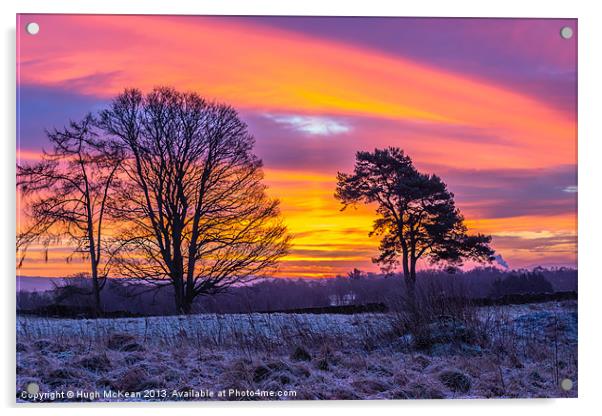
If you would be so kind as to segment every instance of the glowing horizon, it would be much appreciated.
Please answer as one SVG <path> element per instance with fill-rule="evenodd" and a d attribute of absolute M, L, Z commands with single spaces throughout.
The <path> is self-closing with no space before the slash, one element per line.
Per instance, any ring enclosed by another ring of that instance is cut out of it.
<path fill-rule="evenodd" d="M 226 102 L 237 109 L 256 139 L 256 154 L 263 159 L 269 195 L 280 199 L 283 218 L 294 238 L 292 253 L 282 260 L 278 276 L 330 277 L 357 268 L 368 271 L 379 270 L 369 259 L 377 253 L 378 240 L 367 236 L 375 217 L 374 206 L 343 211 L 334 197 L 337 171 L 351 171 L 356 151 L 388 146 L 400 146 L 411 156 L 419 170 L 440 175 L 454 193 L 471 231 L 493 234 L 493 246 L 512 267 L 552 266 L 576 266 L 577 227 L 576 194 L 576 39 L 562 40 L 557 29 L 566 24 L 577 29 L 575 20 L 469 19 L 434 19 L 211 17 L 68 15 L 18 15 L 18 154 L 24 160 L 37 160 L 45 143 L 43 128 L 59 127 L 89 111 L 96 111 L 127 86 L 148 90 L 159 84 L 198 92 L 206 98 Z M 65 264 L 60 255 L 66 248 L 56 248 L 46 264 L 35 248 L 18 274 L 56 276 L 84 271 L 80 262 Z M 41 32 L 33 37 L 24 32 L 25 23 L 36 20 Z"/>

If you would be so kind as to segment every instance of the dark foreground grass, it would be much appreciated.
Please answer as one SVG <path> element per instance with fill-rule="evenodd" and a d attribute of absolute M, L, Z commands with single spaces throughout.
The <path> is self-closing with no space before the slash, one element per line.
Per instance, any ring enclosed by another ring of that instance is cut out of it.
<path fill-rule="evenodd" d="M 36 321 L 34 325 L 21 317 L 17 347 L 17 401 L 108 401 L 196 400 L 411 399 L 553 397 L 576 397 L 577 391 L 576 302 L 569 301 L 543 304 L 485 308 L 475 309 L 464 320 L 451 316 L 434 317 L 416 333 L 399 331 L 399 318 L 396 314 L 333 316 L 334 326 L 310 326 L 311 319 L 330 319 L 291 315 L 266 322 L 266 317 L 236 315 L 218 326 L 197 324 L 215 318 L 199 316 L 194 318 L 149 318 L 134 331 L 118 320 L 86 325 L 67 320 Z M 29 396 L 23 393 L 31 383 L 36 383 L 45 395 Z M 565 377 L 573 381 L 573 388 L 567 392 L 558 387 Z M 245 320 L 244 326 L 233 323 Z M 335 332 L 334 327 L 345 328 Z"/>

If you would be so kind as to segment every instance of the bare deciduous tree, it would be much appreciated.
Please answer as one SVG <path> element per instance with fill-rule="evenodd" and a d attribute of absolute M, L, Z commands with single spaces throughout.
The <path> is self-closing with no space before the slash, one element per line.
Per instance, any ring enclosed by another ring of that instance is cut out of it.
<path fill-rule="evenodd" d="M 254 140 L 234 109 L 225 105 L 209 103 L 194 93 L 182 93 L 170 88 L 158 88 L 145 96 L 139 90 L 127 90 L 113 101 L 109 109 L 101 113 L 101 127 L 122 145 L 127 155 L 123 167 L 126 180 L 120 199 L 116 200 L 113 211 L 126 225 L 119 235 L 121 246 L 118 257 L 121 271 L 126 276 L 145 279 L 156 285 L 172 285 L 175 293 L 175 305 L 178 313 L 189 313 L 196 296 L 220 292 L 232 285 L 246 282 L 273 268 L 288 251 L 290 238 L 279 218 L 278 200 L 268 198 L 263 184 L 262 163 L 252 152 Z"/>
<path fill-rule="evenodd" d="M 52 146 L 51 151 L 43 153 L 41 162 L 17 165 L 17 183 L 27 216 L 27 224 L 23 224 L 17 238 L 17 249 L 21 255 L 20 266 L 23 261 L 28 247 L 35 242 L 47 245 L 51 243 L 64 243 L 74 248 L 72 254 L 80 253 L 89 262 L 96 313 L 100 313 L 102 309 L 100 294 L 110 267 L 109 257 L 106 253 L 105 229 L 107 208 L 112 186 L 117 180 L 116 172 L 122 159 L 120 150 L 110 142 L 101 138 L 95 128 L 95 121 L 92 115 L 88 115 L 79 122 L 71 122 L 69 126 L 61 131 L 57 130 L 46 133 Z"/>

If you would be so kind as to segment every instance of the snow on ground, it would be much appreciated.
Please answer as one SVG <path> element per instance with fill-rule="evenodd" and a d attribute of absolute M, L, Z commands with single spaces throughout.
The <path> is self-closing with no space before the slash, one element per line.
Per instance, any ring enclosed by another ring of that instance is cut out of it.
<path fill-rule="evenodd" d="M 207 315 L 87 320 L 55 319 L 19 316 L 17 320 L 17 401 L 128 400 L 369 399 L 524 397 L 574 397 L 577 393 L 577 302 L 551 302 L 540 304 L 480 308 L 476 324 L 446 323 L 443 328 L 451 329 L 453 335 L 440 334 L 442 326 L 430 327 L 429 344 L 415 342 L 416 338 L 396 332 L 395 314 L 319 315 L 284 314 Z M 30 383 L 36 383 L 46 395 L 30 396 L 23 393 Z M 558 385 L 566 377 L 575 383 L 570 391 L 563 391 Z M 470 335 L 483 332 L 483 337 Z M 75 397 L 65 397 L 72 391 Z"/>

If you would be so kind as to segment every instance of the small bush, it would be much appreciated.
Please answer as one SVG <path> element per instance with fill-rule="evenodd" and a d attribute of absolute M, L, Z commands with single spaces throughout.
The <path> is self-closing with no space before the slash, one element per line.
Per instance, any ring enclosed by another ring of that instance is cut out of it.
<path fill-rule="evenodd" d="M 76 371 L 72 369 L 68 368 L 61 368 L 50 371 L 45 378 L 46 383 L 51 387 L 55 387 L 68 384 L 74 382 L 80 382 L 81 378 L 80 374 Z"/>
<path fill-rule="evenodd" d="M 267 366 L 263 365 L 258 365 L 260 366 L 255 367 L 253 371 L 253 381 L 256 382 L 260 382 L 266 380 L 271 371 Z"/>
<path fill-rule="evenodd" d="M 419 288 L 413 301 L 409 299 L 404 300 L 404 311 L 397 314 L 392 322 L 392 327 L 399 338 L 402 349 L 413 348 L 433 354 L 448 354 L 479 355 L 479 349 L 471 347 L 483 344 L 485 340 L 475 308 L 470 299 L 466 297 L 462 283 L 449 280 L 442 282 L 434 281 L 425 283 Z"/>
<path fill-rule="evenodd" d="M 151 378 L 144 368 L 137 366 L 139 367 L 126 368 L 111 384 L 114 389 L 121 391 L 136 392 L 151 388 L 160 387 L 159 383 L 154 379 Z"/>
<path fill-rule="evenodd" d="M 124 352 L 137 352 L 146 350 L 144 346 L 136 342 L 125 344 L 120 350 Z"/>
<path fill-rule="evenodd" d="M 143 354 L 139 352 L 134 352 L 130 354 L 127 354 L 124 358 L 124 362 L 128 365 L 130 365 L 138 363 L 145 360 L 146 356 Z"/>
<path fill-rule="evenodd" d="M 35 348 L 41 351 L 44 351 L 57 352 L 61 351 L 61 347 L 56 343 L 52 341 L 45 339 L 36 340 L 33 344 Z"/>
<path fill-rule="evenodd" d="M 439 380 L 447 387 L 451 390 L 455 392 L 460 392 L 465 393 L 469 391 L 471 387 L 471 381 L 469 377 L 463 373 L 459 371 L 455 370 L 447 370 L 439 374 Z"/>
<path fill-rule="evenodd" d="M 445 399 L 445 394 L 435 386 L 431 385 L 426 382 L 417 381 L 410 384 L 407 388 L 397 391 L 397 398 L 418 399 Z"/>
<path fill-rule="evenodd" d="M 300 346 L 298 346 L 294 351 L 291 356 L 291 359 L 298 361 L 311 361 L 312 357 L 310 353 L 307 350 Z"/>
<path fill-rule="evenodd" d="M 422 371 L 428 367 L 431 363 L 429 359 L 422 355 L 418 355 L 412 358 L 412 367 L 418 371 Z"/>
<path fill-rule="evenodd" d="M 319 370 L 325 371 L 329 371 L 330 368 L 328 360 L 325 358 L 323 358 L 317 361 L 316 366 Z"/>
<path fill-rule="evenodd" d="M 351 383 L 352 387 L 358 391 L 367 394 L 373 394 L 385 391 L 390 387 L 381 381 L 374 379 L 361 379 Z"/>
<path fill-rule="evenodd" d="M 144 347 L 137 342 L 135 337 L 127 334 L 119 333 L 115 333 L 110 335 L 107 342 L 107 347 L 112 350 L 122 351 L 126 352 L 143 351 Z"/>
<path fill-rule="evenodd" d="M 94 371 L 105 371 L 111 369 L 111 362 L 106 355 L 107 354 L 94 354 L 83 358 L 77 361 L 75 365 Z"/>

